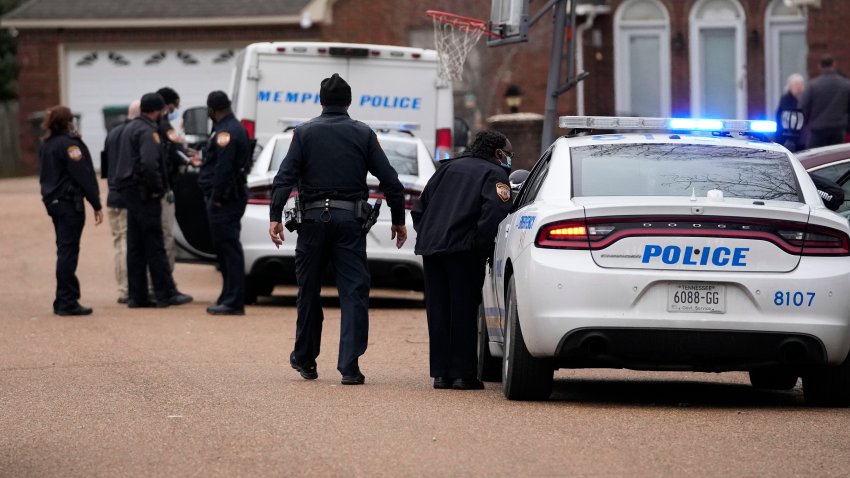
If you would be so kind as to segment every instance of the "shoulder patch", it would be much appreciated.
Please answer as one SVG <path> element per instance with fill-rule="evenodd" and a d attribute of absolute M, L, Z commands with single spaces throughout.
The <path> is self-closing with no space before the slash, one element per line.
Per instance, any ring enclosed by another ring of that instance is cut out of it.
<path fill-rule="evenodd" d="M 79 161 L 83 158 L 83 154 L 81 150 L 78 146 L 74 145 L 67 147 L 67 151 L 69 158 L 73 161 Z"/>
<path fill-rule="evenodd" d="M 166 134 L 168 138 L 171 142 L 175 142 L 175 143 L 180 141 L 180 137 L 178 133 L 173 129 L 169 129 Z"/>
<path fill-rule="evenodd" d="M 504 183 L 500 182 L 496 184 L 496 192 L 499 197 L 503 202 L 507 202 L 511 197 L 511 191 L 510 186 Z"/>
<path fill-rule="evenodd" d="M 158 132 L 154 131 L 152 134 L 154 141 L 158 144 L 162 143 L 161 142 L 161 139 Z"/>
<path fill-rule="evenodd" d="M 221 132 L 217 134 L 216 138 L 216 142 L 219 147 L 224 147 L 228 145 L 230 141 L 231 137 L 229 132 Z"/>

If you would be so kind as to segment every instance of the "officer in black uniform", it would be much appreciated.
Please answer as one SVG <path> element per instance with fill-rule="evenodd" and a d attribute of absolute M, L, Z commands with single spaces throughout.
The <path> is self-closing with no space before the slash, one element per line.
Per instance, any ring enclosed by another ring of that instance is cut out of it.
<path fill-rule="evenodd" d="M 350 118 L 347 111 L 351 101 L 351 88 L 337 73 L 321 82 L 320 99 L 323 108 L 322 115 L 297 127 L 287 154 L 273 183 L 269 233 L 273 242 L 279 246 L 284 238 L 281 221 L 283 208 L 294 186 L 298 188 L 303 211 L 303 219 L 298 236 L 296 250 L 296 275 L 299 286 L 297 304 L 298 314 L 295 346 L 290 358 L 291 365 L 306 379 L 317 379 L 315 359 L 319 356 L 323 314 L 320 299 L 321 279 L 328 261 L 332 259 L 336 272 L 336 280 L 341 306 L 341 331 L 338 366 L 344 385 L 362 384 L 366 379 L 359 369 L 358 358 L 366 351 L 368 335 L 368 302 L 370 283 L 366 252 L 366 240 L 362 217 L 368 206 L 363 205 L 368 197 L 367 171 L 378 179 L 392 213 L 392 237 L 400 249 L 406 239 L 403 187 L 377 140 L 376 134 L 365 124 Z"/>
<path fill-rule="evenodd" d="M 80 297 L 80 285 L 75 273 L 78 262 L 81 235 L 85 222 L 84 197 L 95 210 L 95 224 L 99 225 L 103 218 L 98 186 L 91 157 L 88 149 L 74 130 L 72 113 L 66 106 L 56 106 L 48 110 L 42 125 L 47 132 L 44 143 L 40 146 L 39 157 L 41 166 L 40 181 L 42 198 L 54 225 L 57 249 L 56 277 L 57 285 L 53 309 L 55 314 L 62 316 L 90 315 L 93 309 L 81 305 L 78 301 Z"/>
<path fill-rule="evenodd" d="M 161 200 L 165 191 L 165 167 L 162 141 L 156 125 L 166 104 L 161 96 L 155 93 L 147 93 L 141 99 L 141 115 L 126 125 L 121 135 L 119 160 L 115 173 L 115 182 L 127 206 L 128 214 L 127 241 L 127 259 L 129 298 L 128 307 L 164 307 L 192 302 L 192 297 L 179 292 L 174 283 L 164 248 L 161 220 Z M 155 294 L 155 301 L 149 301 L 146 272 L 149 268 Z"/>
<path fill-rule="evenodd" d="M 430 372 L 436 389 L 484 389 L 483 383 L 477 378 L 477 318 L 487 259 L 492 256 L 498 225 L 508 214 L 512 206 L 508 174 L 513 151 L 510 141 L 499 132 L 489 130 L 478 133 L 465 156 L 445 162 L 430 179 L 411 212 L 417 236 L 415 253 L 423 256 L 425 300 L 430 342 Z"/>
<path fill-rule="evenodd" d="M 209 94 L 207 100 L 208 114 L 215 124 L 208 144 L 198 178 L 199 185 L 204 193 L 211 234 L 223 278 L 222 290 L 216 304 L 208 307 L 207 312 L 214 315 L 244 315 L 245 286 L 244 255 L 240 240 L 241 220 L 247 205 L 246 177 L 251 157 L 249 138 L 246 130 L 232 113 L 230 100 L 223 91 L 214 91 Z"/>
<path fill-rule="evenodd" d="M 176 257 L 175 241 L 172 232 L 176 218 L 175 211 L 174 182 L 179 172 L 180 165 L 197 161 L 197 151 L 184 146 L 180 135 L 172 125 L 171 120 L 177 119 L 177 114 L 180 104 L 180 98 L 177 92 L 169 87 L 163 87 L 156 91 L 165 101 L 165 111 L 161 116 L 157 123 L 158 130 L 163 143 L 165 167 L 165 192 L 162 199 L 162 223 L 164 244 L 169 263 L 170 270 L 173 271 Z"/>

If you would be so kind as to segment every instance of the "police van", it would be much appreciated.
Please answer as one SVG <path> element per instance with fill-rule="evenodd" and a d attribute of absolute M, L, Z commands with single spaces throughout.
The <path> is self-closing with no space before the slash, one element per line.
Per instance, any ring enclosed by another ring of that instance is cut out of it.
<path fill-rule="evenodd" d="M 234 112 L 260 147 L 281 130 L 278 118 L 313 118 L 321 113 L 319 92 L 321 80 L 337 72 L 352 86 L 352 104 L 349 111 L 352 118 L 363 121 L 377 121 L 417 124 L 416 133 L 435 157 L 441 159 L 451 155 L 453 118 L 453 101 L 451 84 L 440 80 L 437 75 L 437 54 L 435 50 L 381 45 L 304 42 L 267 42 L 251 44 L 238 54 L 232 80 L 231 93 Z"/>

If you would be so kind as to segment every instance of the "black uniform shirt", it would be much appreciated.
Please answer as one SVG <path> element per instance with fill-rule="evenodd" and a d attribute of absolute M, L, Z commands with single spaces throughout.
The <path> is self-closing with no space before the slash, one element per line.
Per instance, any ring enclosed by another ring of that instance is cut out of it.
<path fill-rule="evenodd" d="M 250 144 L 247 132 L 233 114 L 229 114 L 216 123 L 206 149 L 203 163 L 198 178 L 198 183 L 206 197 L 212 197 L 214 201 L 220 202 L 228 192 L 238 184 L 244 184 L 244 176 L 243 169 L 250 160 Z"/>
<path fill-rule="evenodd" d="M 280 222 L 283 208 L 293 188 L 297 186 L 302 202 L 330 199 L 354 201 L 368 198 L 367 172 L 373 174 L 378 180 L 392 214 L 392 225 L 403 225 L 405 221 L 404 204 L 404 189 L 381 147 L 373 130 L 365 124 L 350 118 L 344 107 L 330 106 L 323 109 L 322 115 L 296 127 L 290 147 L 273 182 L 270 220 Z"/>
<path fill-rule="evenodd" d="M 125 122 L 113 128 L 107 135 L 104 145 L 104 154 L 102 157 L 106 159 L 107 165 L 102 167 L 107 173 L 108 194 L 107 197 L 107 206 L 111 208 L 126 208 L 126 203 L 118 191 L 115 177 L 119 159 L 120 151 L 120 141 L 121 133 L 125 126 L 132 120 L 126 120 Z"/>
<path fill-rule="evenodd" d="M 467 156 L 449 161 L 442 165 L 431 178 L 411 211 L 414 225 L 417 234 L 415 253 L 419 255 L 460 252 L 476 250 L 485 255 L 492 254 L 499 223 L 505 218 L 512 208 L 511 193 L 508 176 L 504 169 L 494 161 L 472 156 Z"/>
<path fill-rule="evenodd" d="M 118 164 L 115 170 L 115 184 L 119 190 L 126 188 L 142 186 L 152 195 L 163 195 L 165 188 L 163 166 L 162 141 L 155 123 L 143 115 L 129 122 L 124 128 L 119 141 L 120 149 Z"/>
<path fill-rule="evenodd" d="M 69 133 L 51 136 L 40 146 L 39 157 L 41 165 L 40 176 L 40 182 L 43 201 L 48 204 L 57 199 L 69 199 L 82 194 L 95 210 L 100 210 L 102 206 L 99 198 L 99 190 L 91 156 L 87 147 L 78 136 Z"/>

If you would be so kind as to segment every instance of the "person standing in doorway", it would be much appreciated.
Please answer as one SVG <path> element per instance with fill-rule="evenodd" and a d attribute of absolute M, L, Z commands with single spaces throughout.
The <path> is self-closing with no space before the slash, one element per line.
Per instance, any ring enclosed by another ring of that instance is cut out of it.
<path fill-rule="evenodd" d="M 781 97 L 776 114 L 777 131 L 776 136 L 776 141 L 784 146 L 792 152 L 805 149 L 805 139 L 803 133 L 804 120 L 803 113 L 799 106 L 805 86 L 805 81 L 802 75 L 794 73 L 787 78 L 786 91 Z"/>

